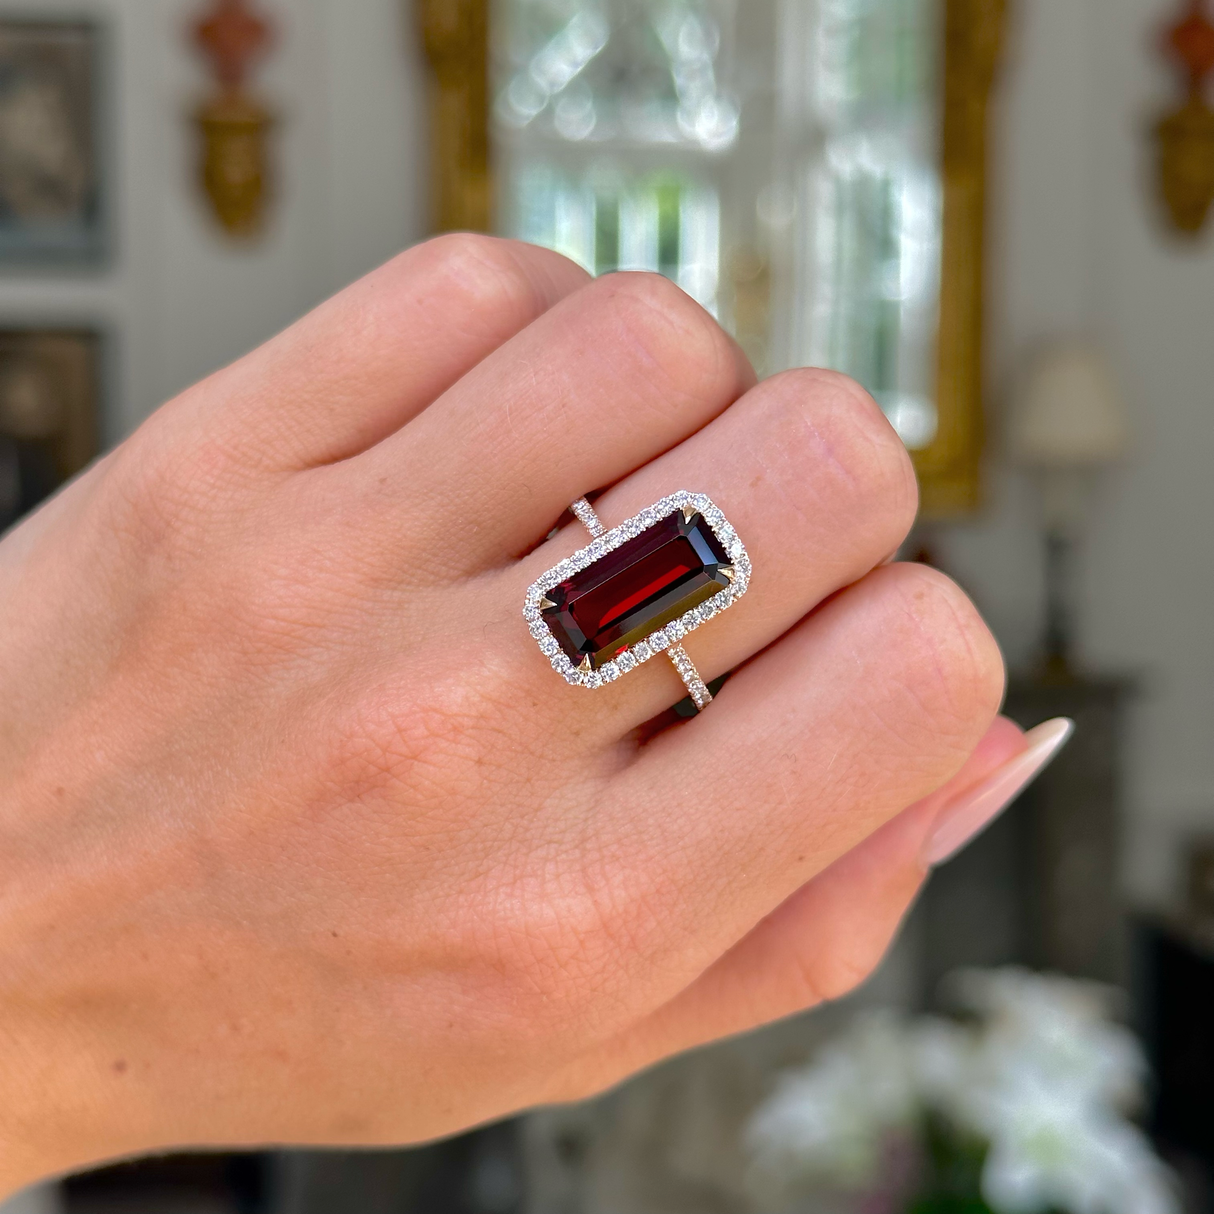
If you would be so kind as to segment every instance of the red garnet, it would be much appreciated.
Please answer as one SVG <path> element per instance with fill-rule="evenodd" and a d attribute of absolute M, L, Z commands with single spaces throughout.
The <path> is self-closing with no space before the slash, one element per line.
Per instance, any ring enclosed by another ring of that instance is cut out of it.
<path fill-rule="evenodd" d="M 674 620 L 730 586 L 733 570 L 729 557 L 701 514 L 678 510 L 548 592 L 543 617 L 559 645 L 577 666 L 589 658 L 591 668 L 596 670 Z"/>

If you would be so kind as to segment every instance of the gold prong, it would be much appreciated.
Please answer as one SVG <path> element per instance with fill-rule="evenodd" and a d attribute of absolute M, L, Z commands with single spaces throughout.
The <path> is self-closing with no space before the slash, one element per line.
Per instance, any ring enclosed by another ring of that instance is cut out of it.
<path fill-rule="evenodd" d="M 556 603 L 546 596 L 543 596 L 539 603 L 540 610 L 547 610 L 557 607 Z"/>
<path fill-rule="evenodd" d="M 590 656 L 586 655 L 579 667 L 580 672 L 588 674 L 592 672 L 593 669 Z"/>
<path fill-rule="evenodd" d="M 688 505 L 682 506 L 682 513 L 686 523 L 690 524 L 697 511 L 694 506 Z"/>
<path fill-rule="evenodd" d="M 723 565 L 718 567 L 718 571 L 728 578 L 730 583 L 733 583 L 735 579 L 736 573 L 735 567 L 731 565 Z"/>

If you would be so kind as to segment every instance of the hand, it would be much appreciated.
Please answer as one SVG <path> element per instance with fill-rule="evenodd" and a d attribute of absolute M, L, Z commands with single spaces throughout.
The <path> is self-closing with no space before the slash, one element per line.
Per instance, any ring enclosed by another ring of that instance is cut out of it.
<path fill-rule="evenodd" d="M 941 805 L 1025 747 L 1016 729 L 992 724 L 1004 685 L 1000 654 L 967 599 L 942 576 L 919 566 L 884 566 L 916 515 L 916 486 L 906 454 L 874 403 L 841 376 L 802 370 L 757 385 L 745 358 L 705 312 L 661 278 L 619 274 L 594 282 L 556 254 L 492 239 L 451 236 L 407 252 L 251 355 L 184 394 L 0 544 L 0 1141 L 8 1186 L 102 1158 L 182 1145 L 407 1142 L 433 1137 L 536 1103 L 585 1096 L 664 1055 L 842 994 L 874 966 L 924 875 L 924 844 Z M 597 507 L 609 526 L 681 487 L 711 493 L 746 541 L 756 570 L 748 597 L 686 641 L 706 679 L 740 669 L 701 718 L 660 729 L 646 725 L 685 694 L 672 668 L 659 661 L 596 693 L 565 686 L 540 655 L 520 615 L 527 585 L 587 540 L 575 524 L 544 540 L 573 498 L 607 485 Z"/>

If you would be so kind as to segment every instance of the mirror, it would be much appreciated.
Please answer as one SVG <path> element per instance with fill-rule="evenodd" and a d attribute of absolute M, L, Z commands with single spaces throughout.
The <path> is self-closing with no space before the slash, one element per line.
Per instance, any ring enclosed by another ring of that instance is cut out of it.
<path fill-rule="evenodd" d="M 911 451 L 921 479 L 925 515 L 940 517 L 970 512 L 979 504 L 982 443 L 982 320 L 987 100 L 998 56 L 1004 0 L 633 0 L 425 0 L 420 11 L 434 82 L 434 181 L 437 227 L 494 230 L 558 249 L 596 274 L 618 269 L 651 269 L 673 278 L 736 335 L 762 374 L 797 365 L 824 365 L 850 374 L 872 392 Z"/>

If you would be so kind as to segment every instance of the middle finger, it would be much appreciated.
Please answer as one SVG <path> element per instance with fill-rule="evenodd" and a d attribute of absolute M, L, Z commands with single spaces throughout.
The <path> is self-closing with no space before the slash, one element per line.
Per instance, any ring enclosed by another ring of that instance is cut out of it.
<path fill-rule="evenodd" d="M 847 378 L 823 371 L 798 371 L 766 380 L 697 434 L 617 485 L 595 504 L 607 527 L 619 524 L 671 492 L 683 489 L 707 493 L 730 520 L 748 549 L 753 569 L 748 593 L 733 607 L 687 635 L 682 644 L 706 680 L 716 679 L 777 640 L 824 599 L 861 578 L 899 547 L 915 518 L 918 491 L 906 450 L 872 399 Z M 567 686 L 550 668 L 521 621 L 521 608 L 527 586 L 564 557 L 587 544 L 586 532 L 573 524 L 502 578 L 499 647 L 517 646 L 520 671 L 556 709 L 594 718 L 606 735 L 621 735 L 684 697 L 683 685 L 667 659 L 653 660 L 613 684 L 593 691 Z"/>
<path fill-rule="evenodd" d="M 529 549 L 548 532 L 572 500 L 624 476 L 686 438 L 726 408 L 754 383 L 754 372 L 738 347 L 703 309 L 671 283 L 655 275 L 631 273 L 600 278 L 564 300 L 492 354 L 403 429 L 335 474 L 347 478 L 343 492 L 363 498 L 372 493 L 382 527 L 398 527 L 410 545 L 445 554 L 450 573 L 472 573 L 496 566 Z"/>

